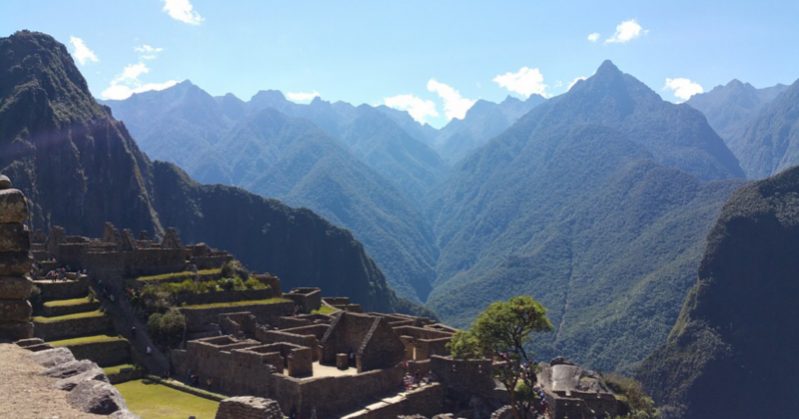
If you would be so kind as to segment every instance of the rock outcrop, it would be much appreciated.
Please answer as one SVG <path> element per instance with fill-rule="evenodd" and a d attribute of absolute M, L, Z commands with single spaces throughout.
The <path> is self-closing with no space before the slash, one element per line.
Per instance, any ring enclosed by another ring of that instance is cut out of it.
<path fill-rule="evenodd" d="M 20 190 L 13 189 L 11 181 L 6 175 L 0 175 L 0 341 L 11 341 L 33 337 L 33 325 L 31 321 L 32 308 L 27 299 L 32 291 L 32 282 L 27 275 L 31 268 L 33 260 L 30 251 L 30 233 L 25 223 L 28 217 L 28 208 L 26 198 Z"/>
<path fill-rule="evenodd" d="M 37 380 L 37 386 L 46 388 L 28 389 L 32 394 L 51 398 L 56 396 L 51 389 L 55 389 L 67 392 L 65 402 L 77 411 L 87 414 L 104 415 L 116 418 L 133 418 L 137 417 L 128 410 L 124 399 L 116 388 L 109 383 L 109 379 L 103 371 L 96 363 L 86 360 L 77 360 L 70 350 L 63 347 L 40 350 L 28 353 L 24 360 L 32 365 L 28 367 L 27 375 L 30 375 L 30 370 L 37 367 L 42 367 L 46 369 L 35 375 L 41 375 Z M 54 407 L 50 407 L 36 413 L 31 417 L 50 417 L 54 415 L 69 417 L 68 412 L 62 411 L 63 407 L 56 411 Z M 38 346 L 36 339 L 29 339 L 18 343 L 26 349 L 33 350 Z M 43 381 L 40 377 L 47 377 Z M 16 395 L 10 395 L 13 399 Z"/>

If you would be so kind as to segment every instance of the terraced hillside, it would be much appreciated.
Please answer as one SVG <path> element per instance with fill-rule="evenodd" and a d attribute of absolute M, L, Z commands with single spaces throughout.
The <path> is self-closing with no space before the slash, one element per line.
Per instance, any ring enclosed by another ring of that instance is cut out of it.
<path fill-rule="evenodd" d="M 106 313 L 94 290 L 90 285 L 88 277 L 84 275 L 71 274 L 61 279 L 40 279 L 33 281 L 40 291 L 39 299 L 36 303 L 33 320 L 35 336 L 41 338 L 54 347 L 68 347 L 78 359 L 88 359 L 103 367 L 112 383 L 125 382 L 138 374 L 134 366 L 131 347 L 127 339 L 119 335 L 110 316 Z"/>

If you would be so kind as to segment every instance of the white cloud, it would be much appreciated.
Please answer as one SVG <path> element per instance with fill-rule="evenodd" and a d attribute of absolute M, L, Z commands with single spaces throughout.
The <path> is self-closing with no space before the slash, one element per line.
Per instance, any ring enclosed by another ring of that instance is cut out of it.
<path fill-rule="evenodd" d="M 593 32 L 588 35 L 587 38 L 588 41 L 594 43 L 598 41 L 601 35 L 597 32 Z"/>
<path fill-rule="evenodd" d="M 140 93 L 148 91 L 157 91 L 166 89 L 175 85 L 179 82 L 175 80 L 169 80 L 161 83 L 146 83 L 131 87 L 131 86 L 120 84 L 112 84 L 101 93 L 101 95 L 104 99 L 119 100 L 125 99 L 136 93 Z"/>
<path fill-rule="evenodd" d="M 306 103 L 312 101 L 316 97 L 320 96 L 319 92 L 315 91 L 310 92 L 287 92 L 286 97 L 291 101 L 298 103 Z"/>
<path fill-rule="evenodd" d="M 140 46 L 134 47 L 134 51 L 140 54 L 139 55 L 140 59 L 147 60 L 152 60 L 157 58 L 158 54 L 163 51 L 163 48 L 158 47 L 154 47 L 147 44 L 143 44 Z"/>
<path fill-rule="evenodd" d="M 99 60 L 95 53 L 88 47 L 82 39 L 71 35 L 69 41 L 73 48 L 72 56 L 77 60 L 80 65 L 84 65 L 88 62 L 98 62 Z"/>
<path fill-rule="evenodd" d="M 148 73 L 150 70 L 144 63 L 140 62 L 139 63 L 128 65 L 123 69 L 123 72 L 112 80 L 112 84 L 117 83 L 134 83 L 138 81 L 139 76 Z"/>
<path fill-rule="evenodd" d="M 164 0 L 164 5 L 162 10 L 168 14 L 172 18 L 181 22 L 193 25 L 198 25 L 204 21 L 204 18 L 194 11 L 193 7 L 189 0 Z"/>
<path fill-rule="evenodd" d="M 459 91 L 444 83 L 439 82 L 434 79 L 430 79 L 427 84 L 428 91 L 436 93 L 442 100 L 444 105 L 444 112 L 448 121 L 454 118 L 463 119 L 466 113 L 474 104 L 476 100 L 469 99 L 462 97 Z"/>
<path fill-rule="evenodd" d="M 428 117 L 438 117 L 439 115 L 435 105 L 432 101 L 423 99 L 411 94 L 403 94 L 384 98 L 383 103 L 387 106 L 396 109 L 408 112 L 413 119 L 420 123 L 426 123 Z"/>
<path fill-rule="evenodd" d="M 158 83 L 145 83 L 140 80 L 140 76 L 149 73 L 150 69 L 143 63 L 139 63 L 127 65 L 120 74 L 115 77 L 107 88 L 101 92 L 101 97 L 105 99 L 120 100 L 125 99 L 135 93 L 139 93 L 154 90 L 163 90 L 175 85 L 179 82 L 175 80 L 170 80 Z"/>
<path fill-rule="evenodd" d="M 535 93 L 546 97 L 550 96 L 547 92 L 548 85 L 544 83 L 544 76 L 538 68 L 531 68 L 524 66 L 516 72 L 510 72 L 495 76 L 493 81 L 505 89 L 523 96 L 528 97 Z"/>
<path fill-rule="evenodd" d="M 612 43 L 626 43 L 647 33 L 649 31 L 644 29 L 634 18 L 629 20 L 623 21 L 617 25 L 615 33 L 609 38 L 604 41 L 605 44 Z"/>
<path fill-rule="evenodd" d="M 588 78 L 585 76 L 578 76 L 570 82 L 566 90 L 566 91 L 570 91 L 572 87 L 580 81 L 582 80 L 586 80 Z"/>
<path fill-rule="evenodd" d="M 703 93 L 704 89 L 701 85 L 686 78 L 667 78 L 664 86 L 664 90 L 670 90 L 674 96 L 682 101 L 687 101 L 692 95 Z"/>

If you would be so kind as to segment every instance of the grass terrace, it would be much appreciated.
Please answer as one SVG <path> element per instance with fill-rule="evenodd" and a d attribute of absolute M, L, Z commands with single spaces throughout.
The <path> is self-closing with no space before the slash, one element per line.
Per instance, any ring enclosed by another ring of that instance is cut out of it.
<path fill-rule="evenodd" d="M 318 314 L 329 315 L 338 311 L 340 311 L 339 310 L 331 306 L 326 305 L 322 304 L 319 309 L 315 310 L 312 310 L 311 314 Z"/>
<path fill-rule="evenodd" d="M 32 318 L 35 323 L 40 323 L 44 324 L 60 322 L 70 320 L 80 319 L 101 317 L 106 316 L 104 312 L 98 309 L 98 310 L 83 312 L 59 316 L 48 317 L 40 316 L 36 316 Z"/>
<path fill-rule="evenodd" d="M 193 278 L 195 276 L 195 272 L 189 271 L 183 271 L 181 272 L 177 272 L 157 275 L 143 276 L 137 277 L 136 280 L 142 282 L 149 282 L 180 281 Z M 211 277 L 221 275 L 222 268 L 211 269 L 199 270 L 196 274 L 201 277 Z"/>
<path fill-rule="evenodd" d="M 96 301 L 95 299 L 87 295 L 88 296 L 76 298 L 61 300 L 54 300 L 46 302 L 43 305 L 46 307 L 62 307 L 83 305 L 92 303 Z"/>
<path fill-rule="evenodd" d="M 116 365 L 104 368 L 103 369 L 104 373 L 108 376 L 110 376 L 118 374 L 124 369 L 130 368 L 131 369 L 136 369 L 135 365 L 131 364 L 123 364 L 119 365 Z"/>
<path fill-rule="evenodd" d="M 272 298 L 259 300 L 247 300 L 231 302 L 226 302 L 203 304 L 182 306 L 181 309 L 198 310 L 207 309 L 240 307 L 258 305 L 265 305 L 290 302 L 293 301 L 285 298 L 276 297 Z"/>
<path fill-rule="evenodd" d="M 52 346 L 59 347 L 75 346 L 79 345 L 88 344 L 112 342 L 123 341 L 127 341 L 126 339 L 120 336 L 100 335 L 96 335 L 94 336 L 86 336 L 60 340 L 49 342 Z"/>
<path fill-rule="evenodd" d="M 214 419 L 219 402 L 184 392 L 148 379 L 139 379 L 116 385 L 118 389 L 126 401 L 130 411 L 143 418 L 152 419 L 183 419 L 193 416 L 199 419 Z"/>

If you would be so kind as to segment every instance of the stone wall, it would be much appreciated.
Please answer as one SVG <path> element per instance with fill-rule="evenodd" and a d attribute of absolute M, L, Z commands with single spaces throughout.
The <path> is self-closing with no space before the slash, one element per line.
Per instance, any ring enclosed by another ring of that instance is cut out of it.
<path fill-rule="evenodd" d="M 88 343 L 70 346 L 70 350 L 77 359 L 87 359 L 92 361 L 103 367 L 124 364 L 130 362 L 130 348 L 129 343 L 125 340 L 96 343 Z"/>
<path fill-rule="evenodd" d="M 87 296 L 89 289 L 89 281 L 87 275 L 79 275 L 76 279 L 54 280 L 38 280 L 34 281 L 35 285 L 40 289 L 42 300 L 56 300 L 77 298 Z"/>
<path fill-rule="evenodd" d="M 317 288 L 296 288 L 291 290 L 291 292 L 284 294 L 285 297 L 290 299 L 296 303 L 300 308 L 301 311 L 307 313 L 320 308 L 322 302 L 321 289 Z"/>
<path fill-rule="evenodd" d="M 81 318 L 45 323 L 37 323 L 35 329 L 35 336 L 47 341 L 52 341 L 69 338 L 76 336 L 96 335 L 106 333 L 112 330 L 112 324 L 109 317 L 104 315 L 96 317 Z"/>
<path fill-rule="evenodd" d="M 215 418 L 218 419 L 283 419 L 283 414 L 277 402 L 273 400 L 249 396 L 241 396 L 226 399 L 220 402 Z"/>
<path fill-rule="evenodd" d="M 0 176 L 0 342 L 29 338 L 33 336 L 33 325 L 31 321 L 32 309 L 28 299 L 32 290 L 32 284 L 28 275 L 32 267 L 33 259 L 30 250 L 30 232 L 25 224 L 28 218 L 28 206 L 26 198 L 21 191 L 11 188 L 11 181 L 5 176 Z"/>
<path fill-rule="evenodd" d="M 285 315 L 291 314 L 294 309 L 294 303 L 290 301 L 270 304 L 261 304 L 231 307 L 223 307 L 202 309 L 180 308 L 180 311 L 186 316 L 188 332 L 197 332 L 205 330 L 209 323 L 217 323 L 219 320 L 219 315 L 228 312 L 249 311 L 254 315 L 259 323 L 269 323 L 270 319 Z"/>
<path fill-rule="evenodd" d="M 438 383 L 434 383 L 406 392 L 398 401 L 395 398 L 387 399 L 382 403 L 376 403 L 353 414 L 347 415 L 346 419 L 371 419 L 394 418 L 403 415 L 422 415 L 428 417 L 432 416 L 443 411 L 444 390 L 443 386 Z"/>
<path fill-rule="evenodd" d="M 441 356 L 435 355 L 430 357 L 430 369 L 436 379 L 442 383 L 446 388 L 447 392 L 453 392 L 466 399 L 471 395 L 490 396 L 494 389 L 495 385 L 491 360 L 485 359 L 463 360 L 458 360 Z"/>
<path fill-rule="evenodd" d="M 335 315 L 329 329 L 321 340 L 322 354 L 321 362 L 331 365 L 335 363 L 336 353 L 354 353 L 356 360 L 356 366 L 360 372 L 378 368 L 390 367 L 402 360 L 404 349 L 402 343 L 390 327 L 384 318 L 364 314 L 344 312 Z M 370 340 L 373 334 L 379 335 L 376 339 Z"/>

